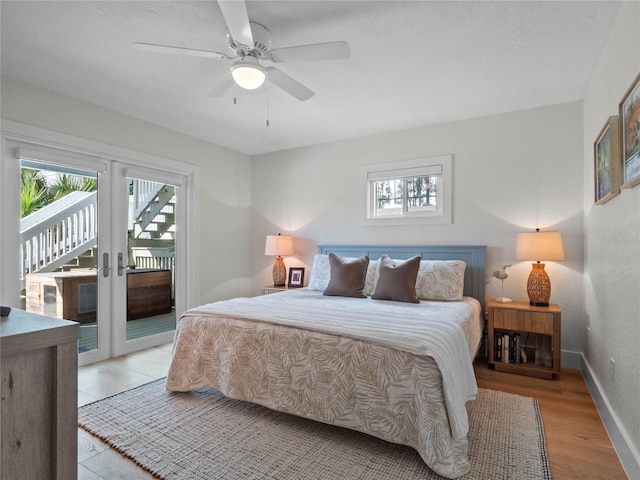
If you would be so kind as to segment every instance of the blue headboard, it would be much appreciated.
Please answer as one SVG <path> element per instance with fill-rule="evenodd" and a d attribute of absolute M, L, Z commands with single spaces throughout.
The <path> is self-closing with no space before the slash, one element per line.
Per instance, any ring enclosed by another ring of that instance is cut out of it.
<path fill-rule="evenodd" d="M 347 257 L 356 257 L 368 255 L 371 260 L 377 260 L 384 254 L 396 259 L 406 259 L 418 255 L 424 260 L 463 260 L 466 264 L 464 287 L 464 295 L 478 299 L 484 310 L 485 302 L 485 254 L 486 246 L 468 246 L 464 245 L 444 246 L 412 246 L 362 245 L 319 245 L 318 253 L 327 254 L 331 252 Z"/>

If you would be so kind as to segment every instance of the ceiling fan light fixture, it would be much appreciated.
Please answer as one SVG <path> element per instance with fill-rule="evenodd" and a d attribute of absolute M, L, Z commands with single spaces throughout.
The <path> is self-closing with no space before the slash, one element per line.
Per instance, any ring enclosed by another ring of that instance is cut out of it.
<path fill-rule="evenodd" d="M 237 61 L 232 67 L 231 72 L 233 78 L 237 85 L 244 89 L 253 90 L 262 86 L 266 78 L 266 70 L 252 57 L 245 57 L 245 58 Z"/>

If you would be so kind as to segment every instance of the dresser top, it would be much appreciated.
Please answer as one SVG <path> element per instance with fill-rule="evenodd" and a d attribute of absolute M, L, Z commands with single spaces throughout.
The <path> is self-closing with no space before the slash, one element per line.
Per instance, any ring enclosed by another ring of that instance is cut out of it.
<path fill-rule="evenodd" d="M 13 308 L 8 317 L 0 317 L 0 354 L 4 356 L 20 352 L 77 341 L 79 337 L 79 323 L 71 321 L 58 319 Z"/>

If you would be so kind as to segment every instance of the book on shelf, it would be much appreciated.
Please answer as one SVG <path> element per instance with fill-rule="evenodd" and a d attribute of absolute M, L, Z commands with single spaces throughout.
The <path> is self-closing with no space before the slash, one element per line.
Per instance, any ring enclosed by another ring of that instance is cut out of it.
<path fill-rule="evenodd" d="M 511 339 L 509 335 L 508 334 L 504 334 L 503 347 L 503 362 L 506 363 L 511 363 L 510 360 L 510 347 Z"/>
<path fill-rule="evenodd" d="M 522 346 L 520 335 L 518 332 L 508 332 L 499 331 L 495 332 L 494 345 L 494 356 L 493 360 L 497 362 L 518 364 L 521 363 L 521 352 Z"/>

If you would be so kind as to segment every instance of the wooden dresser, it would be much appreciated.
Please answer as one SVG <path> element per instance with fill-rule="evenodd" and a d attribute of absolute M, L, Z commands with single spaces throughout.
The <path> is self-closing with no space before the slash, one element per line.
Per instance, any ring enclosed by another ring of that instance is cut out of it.
<path fill-rule="evenodd" d="M 0 440 L 2 479 L 54 479 L 65 480 L 77 478 L 77 341 L 79 337 L 79 323 L 47 317 L 13 308 L 9 316 L 0 318 Z"/>

